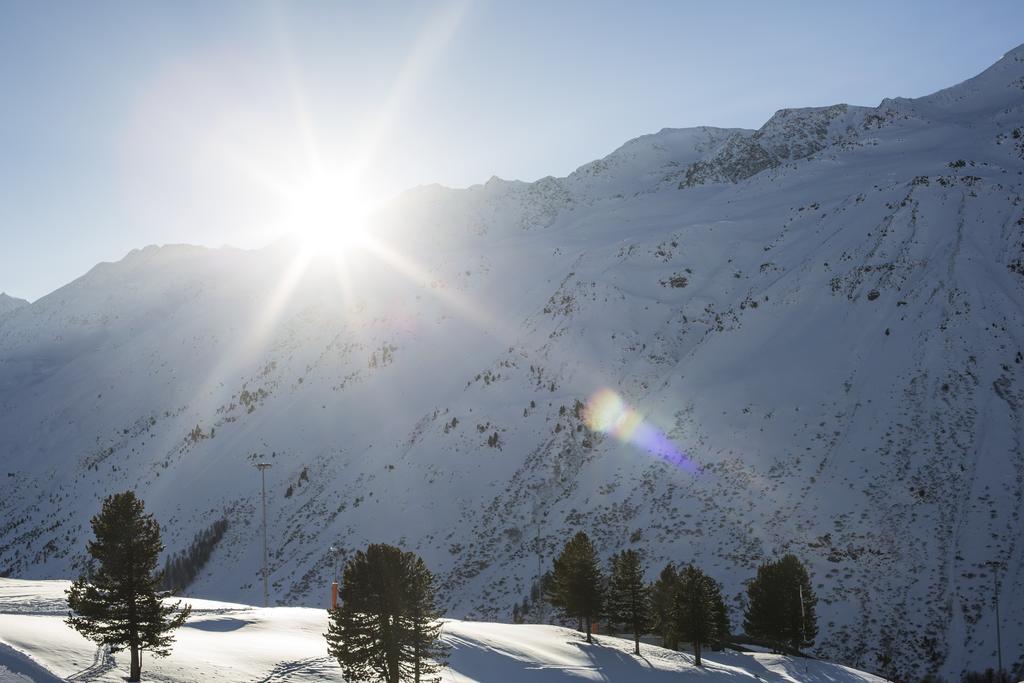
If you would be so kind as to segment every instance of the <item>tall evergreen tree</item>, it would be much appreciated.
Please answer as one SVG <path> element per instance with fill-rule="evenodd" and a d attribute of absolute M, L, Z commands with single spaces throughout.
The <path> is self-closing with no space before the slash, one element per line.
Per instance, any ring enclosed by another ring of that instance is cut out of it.
<path fill-rule="evenodd" d="M 796 556 L 788 554 L 776 562 L 768 562 L 758 567 L 757 576 L 748 586 L 748 607 L 745 614 L 744 625 L 747 634 L 761 638 L 780 647 L 786 647 L 796 650 L 812 646 L 818 632 L 815 606 L 817 602 L 807 570 Z"/>
<path fill-rule="evenodd" d="M 345 566 L 340 593 L 341 605 L 331 611 L 327 639 L 329 654 L 337 659 L 342 668 L 344 677 L 349 680 L 368 681 L 376 677 L 388 683 L 399 683 L 400 640 L 398 636 L 398 621 L 402 612 L 402 591 L 401 550 L 392 546 L 374 544 L 357 553 Z"/>
<path fill-rule="evenodd" d="M 720 612 L 724 606 L 719 587 L 713 579 L 692 564 L 686 566 L 679 572 L 674 604 L 674 611 L 676 631 L 681 639 L 691 642 L 693 647 L 696 666 L 702 666 L 702 647 L 707 644 L 721 642 L 728 635 L 721 630 L 727 625 Z"/>
<path fill-rule="evenodd" d="M 66 623 L 90 640 L 109 647 L 112 653 L 127 649 L 131 652 L 129 681 L 139 681 L 141 676 L 141 652 L 145 650 L 159 657 L 169 655 L 173 641 L 173 631 L 182 625 L 190 612 L 190 605 L 180 609 L 181 601 L 171 604 L 163 602 L 171 593 L 159 590 L 163 578 L 157 570 L 159 556 L 163 548 L 158 524 L 152 515 L 145 513 L 144 504 L 133 492 L 127 491 L 106 497 L 99 514 L 92 518 L 91 524 L 95 539 L 87 544 L 88 553 L 95 562 L 89 575 L 79 577 L 66 592 L 70 611 Z"/>
<path fill-rule="evenodd" d="M 342 604 L 331 612 L 326 636 L 329 654 L 337 659 L 347 680 L 358 681 L 380 680 L 389 683 L 399 683 L 403 680 L 422 681 L 424 677 L 437 673 L 447 650 L 437 641 L 441 626 L 435 604 L 434 578 L 420 558 L 413 553 L 386 544 L 372 544 L 364 551 L 360 551 L 346 564 L 340 595 Z"/>
<path fill-rule="evenodd" d="M 640 655 L 639 646 L 640 636 L 647 631 L 650 621 L 650 598 L 644 580 L 644 572 L 639 553 L 630 549 L 613 555 L 610 561 L 611 568 L 607 601 L 607 612 L 613 623 L 625 625 L 634 636 L 634 653 Z"/>
<path fill-rule="evenodd" d="M 440 677 L 430 679 L 426 677 L 439 673 L 443 664 L 447 660 L 448 649 L 439 639 L 442 624 L 439 619 L 441 615 L 436 605 L 436 590 L 434 577 L 421 558 L 411 553 L 405 553 L 406 566 L 408 574 L 407 587 L 408 591 L 406 612 L 407 634 L 404 645 L 405 655 L 402 660 L 409 663 L 407 670 L 411 669 L 412 680 L 418 683 L 429 680 L 440 681 Z"/>
<path fill-rule="evenodd" d="M 567 543 L 559 557 L 555 559 L 551 582 L 548 591 L 548 598 L 552 605 L 560 610 L 567 618 L 576 618 L 586 625 L 587 643 L 593 643 L 592 630 L 593 620 L 601 615 L 603 607 L 604 589 L 604 578 L 600 569 L 596 552 L 587 535 L 581 530 Z"/>
<path fill-rule="evenodd" d="M 674 650 L 678 649 L 678 635 L 676 630 L 675 613 L 675 599 L 678 583 L 678 572 L 674 563 L 669 562 L 661 571 L 657 580 L 649 587 L 651 620 L 651 630 L 662 637 L 663 647 Z"/>
<path fill-rule="evenodd" d="M 713 597 L 714 605 L 714 617 L 716 621 L 712 636 L 708 642 L 712 649 L 719 651 L 724 648 L 731 633 L 731 627 L 729 615 L 729 611 L 721 591 L 723 587 L 717 581 L 713 581 L 714 585 Z"/>

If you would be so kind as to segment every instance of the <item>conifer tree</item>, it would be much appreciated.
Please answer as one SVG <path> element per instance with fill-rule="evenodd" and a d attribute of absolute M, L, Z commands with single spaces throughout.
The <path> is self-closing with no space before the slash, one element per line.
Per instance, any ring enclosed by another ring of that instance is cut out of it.
<path fill-rule="evenodd" d="M 168 604 L 163 601 L 171 593 L 159 590 L 163 578 L 156 568 L 162 548 L 159 526 L 153 516 L 145 513 L 143 502 L 131 490 L 106 497 L 99 514 L 92 518 L 91 524 L 95 539 L 87 544 L 88 553 L 95 562 L 89 575 L 79 577 L 66 592 L 70 611 L 66 623 L 90 640 L 109 647 L 112 653 L 127 649 L 131 652 L 129 681 L 139 681 L 141 676 L 141 651 L 147 651 L 159 657 L 169 655 L 173 640 L 173 631 L 182 625 L 190 612 L 190 605 L 180 609 L 181 603 Z"/>
<path fill-rule="evenodd" d="M 816 600 L 807 570 L 796 556 L 788 554 L 776 562 L 768 562 L 758 567 L 757 576 L 748 586 L 748 607 L 743 621 L 747 635 L 762 638 L 778 647 L 786 647 L 796 650 L 812 646 L 817 635 Z"/>
<path fill-rule="evenodd" d="M 438 672 L 447 651 L 437 640 L 441 626 L 435 604 L 434 578 L 420 558 L 413 553 L 386 544 L 372 544 L 364 551 L 360 551 L 346 564 L 340 595 L 342 605 L 331 611 L 327 639 L 329 654 L 337 659 L 347 680 L 356 681 L 380 680 L 389 683 L 399 683 L 403 680 L 421 681 Z"/>
<path fill-rule="evenodd" d="M 702 647 L 707 644 L 723 640 L 727 635 L 721 632 L 723 620 L 719 612 L 724 606 L 718 585 L 713 579 L 692 564 L 683 568 L 679 573 L 674 605 L 676 631 L 681 639 L 691 642 L 694 652 L 696 666 L 702 666 Z"/>
<path fill-rule="evenodd" d="M 403 661 L 408 663 L 407 670 L 411 669 L 413 682 L 418 683 L 429 680 L 439 681 L 440 677 L 430 679 L 426 678 L 439 673 L 447 657 L 448 649 L 439 639 L 442 624 L 439 619 L 440 613 L 436 605 L 436 588 L 433 574 L 428 570 L 422 559 L 412 553 L 405 553 L 404 557 L 408 576 L 407 587 L 408 591 L 406 615 L 407 625 Z"/>
<path fill-rule="evenodd" d="M 551 582 L 548 588 L 548 598 L 552 605 L 560 610 L 567 618 L 575 618 L 586 624 L 587 643 L 593 643 L 592 630 L 593 620 L 602 614 L 604 593 L 604 578 L 600 569 L 596 552 L 587 535 L 581 530 L 567 543 L 559 557 L 555 559 Z"/>
<path fill-rule="evenodd" d="M 400 640 L 398 636 L 398 622 L 403 611 L 401 596 L 402 591 L 401 550 L 392 546 L 374 544 L 357 553 L 345 566 L 340 593 L 341 605 L 331 611 L 327 639 L 329 654 L 337 659 L 347 680 L 368 681 L 378 678 L 388 683 L 399 683 Z"/>
<path fill-rule="evenodd" d="M 711 637 L 708 642 L 711 648 L 717 651 L 723 650 L 731 632 L 731 626 L 729 616 L 729 610 L 726 605 L 721 591 L 722 587 L 717 581 L 713 581 L 714 587 L 713 593 L 715 626 Z"/>
<path fill-rule="evenodd" d="M 627 627 L 634 637 L 634 653 L 640 655 L 639 644 L 640 635 L 646 632 L 650 621 L 650 598 L 644 580 L 644 572 L 639 553 L 630 549 L 613 555 L 610 561 L 611 568 L 607 601 L 607 611 L 611 620 Z"/>
<path fill-rule="evenodd" d="M 661 571 L 657 580 L 649 587 L 651 619 L 651 630 L 662 637 L 663 647 L 674 650 L 678 649 L 678 635 L 676 630 L 675 613 L 675 598 L 678 582 L 678 572 L 673 562 L 669 562 Z"/>

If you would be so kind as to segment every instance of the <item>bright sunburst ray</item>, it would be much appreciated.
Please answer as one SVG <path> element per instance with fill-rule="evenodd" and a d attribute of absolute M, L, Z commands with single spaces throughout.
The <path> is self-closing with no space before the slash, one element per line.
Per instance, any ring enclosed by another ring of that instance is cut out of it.
<path fill-rule="evenodd" d="M 362 171 L 370 162 L 376 153 L 381 141 L 386 138 L 423 76 L 441 54 L 456 32 L 469 6 L 468 0 L 457 0 L 441 8 L 429 21 L 413 45 L 397 77 L 384 106 L 375 114 L 373 127 L 363 138 L 362 149 L 355 156 L 353 168 Z"/>
<path fill-rule="evenodd" d="M 312 263 L 325 263 L 332 271 L 346 309 L 351 309 L 353 290 L 351 261 L 364 245 L 365 219 L 376 207 L 374 202 L 364 199 L 359 182 L 384 139 L 395 124 L 418 83 L 452 38 L 468 6 L 466 0 L 458 0 L 445 6 L 429 21 L 410 51 L 381 110 L 375 114 L 373 127 L 363 135 L 360 149 L 345 163 L 343 172 L 331 171 L 325 166 L 292 53 L 287 30 L 280 34 L 278 43 L 288 77 L 291 113 L 298 138 L 305 171 L 299 178 L 277 175 L 266 166 L 253 161 L 246 150 L 232 149 L 221 141 L 212 143 L 220 159 L 260 190 L 272 193 L 285 207 L 284 230 L 298 239 L 299 244 L 292 261 L 282 272 L 279 280 L 247 332 L 242 334 L 243 346 L 220 359 L 197 392 L 194 403 L 203 402 L 221 386 L 236 379 L 257 357 Z M 392 255 L 384 261 L 400 267 L 405 274 L 420 274 L 415 264 Z M 460 302 L 456 307 L 465 312 L 474 312 L 473 306 Z M 377 254 L 390 254 L 386 249 L 376 249 Z M 284 20 L 274 24 L 285 27 Z"/>
<path fill-rule="evenodd" d="M 243 337 L 245 343 L 217 364 L 198 396 L 212 395 L 218 386 L 238 378 L 258 357 L 301 283 L 313 267 L 329 271 L 341 296 L 340 314 L 349 314 L 356 303 L 354 273 L 370 256 L 437 299 L 459 317 L 495 338 L 513 343 L 521 331 L 494 316 L 471 299 L 447 288 L 431 286 L 436 278 L 424 266 L 368 231 L 371 216 L 380 209 L 380 202 L 367 199 L 361 187 L 362 180 L 427 70 L 435 62 L 457 29 L 469 5 L 463 0 L 448 4 L 432 17 L 410 50 L 381 109 L 374 114 L 372 126 L 361 136 L 359 145 L 343 164 L 328 165 L 323 159 L 286 33 L 281 35 L 280 46 L 288 77 L 291 114 L 298 138 L 303 172 L 298 176 L 279 176 L 249 158 L 249 153 L 219 144 L 220 157 L 232 168 L 262 190 L 273 194 L 284 208 L 282 230 L 291 235 L 296 246 L 293 257 Z M 593 430 L 607 433 L 692 473 L 697 470 L 692 462 L 671 440 L 609 388 L 596 393 L 587 406 L 587 423 Z"/>
<path fill-rule="evenodd" d="M 510 338 L 515 332 L 508 328 L 496 318 L 487 314 L 470 300 L 444 288 L 430 286 L 433 279 L 429 271 L 394 248 L 371 236 L 366 236 L 361 245 L 365 251 L 386 264 L 396 272 L 414 283 L 487 333 L 503 338 Z"/>

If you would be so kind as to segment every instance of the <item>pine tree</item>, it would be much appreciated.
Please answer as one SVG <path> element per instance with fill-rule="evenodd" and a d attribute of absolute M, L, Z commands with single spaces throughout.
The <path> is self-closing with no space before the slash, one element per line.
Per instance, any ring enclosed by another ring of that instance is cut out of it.
<path fill-rule="evenodd" d="M 169 604 L 163 602 L 171 593 L 158 590 L 163 578 L 156 568 L 162 548 L 159 526 L 153 516 L 145 514 L 143 502 L 130 491 L 106 497 L 100 513 L 90 520 L 95 538 L 86 548 L 95 562 L 89 575 L 79 577 L 67 591 L 69 613 L 66 623 L 90 640 L 109 647 L 112 653 L 129 648 L 131 655 L 129 681 L 139 681 L 141 674 L 140 653 L 144 650 L 160 657 L 169 655 L 173 641 L 173 631 L 183 624 L 192 609 L 187 605 L 179 611 L 181 603 Z"/>
<path fill-rule="evenodd" d="M 812 646 L 818 632 L 815 606 L 817 601 L 806 569 L 797 557 L 788 554 L 776 562 L 768 562 L 758 568 L 757 577 L 748 585 L 748 606 L 744 620 L 744 627 L 748 635 L 762 638 L 778 647 L 785 647 L 797 650 Z"/>
<path fill-rule="evenodd" d="M 409 661 L 415 683 L 428 680 L 440 681 L 440 677 L 429 679 L 425 677 L 439 673 L 448 655 L 448 649 L 439 639 L 442 624 L 439 619 L 440 613 L 436 605 L 436 589 L 433 575 L 427 568 L 422 559 L 412 553 L 405 553 L 404 558 L 408 576 L 407 587 L 406 632 L 403 661 Z"/>
<path fill-rule="evenodd" d="M 613 622 L 626 626 L 634 635 L 635 654 L 640 655 L 639 644 L 640 635 L 646 632 L 650 621 L 650 604 L 649 595 L 644 580 L 644 571 L 639 554 L 634 550 L 626 550 L 612 556 L 610 563 L 611 567 L 609 584 L 607 612 Z"/>
<path fill-rule="evenodd" d="M 587 643 L 593 643 L 592 630 L 593 620 L 601 615 L 603 606 L 604 578 L 600 569 L 596 552 L 587 535 L 581 530 L 566 545 L 559 557 L 555 559 L 551 583 L 548 589 L 548 598 L 552 605 L 561 610 L 564 616 L 577 619 L 586 625 Z"/>
<path fill-rule="evenodd" d="M 673 562 L 669 562 L 661 571 L 657 580 L 649 587 L 651 620 L 651 630 L 662 637 L 663 647 L 674 650 L 678 649 L 678 637 L 675 620 L 675 599 L 678 583 L 678 572 Z"/>
<path fill-rule="evenodd" d="M 342 602 L 338 608 L 331 611 L 327 639 L 329 654 L 337 659 L 347 680 L 356 681 L 382 680 L 388 683 L 398 683 L 403 680 L 420 681 L 438 671 L 447 651 L 438 641 L 441 626 L 435 604 L 434 578 L 420 558 L 413 553 L 386 544 L 372 544 L 364 551 L 360 551 L 346 564 L 340 595 Z"/>
<path fill-rule="evenodd" d="M 722 632 L 723 622 L 720 612 L 724 605 L 717 582 L 692 564 L 686 566 L 679 572 L 674 604 L 676 631 L 681 639 L 691 642 L 695 656 L 695 665 L 702 666 L 701 652 L 704 645 L 723 640 L 727 634 Z"/>
<path fill-rule="evenodd" d="M 722 590 L 721 584 L 713 580 L 714 588 L 713 594 L 715 623 L 712 635 L 708 642 L 712 649 L 719 651 L 723 650 L 729 637 L 731 632 L 731 628 L 729 616 L 729 610 L 725 603 L 721 590 Z"/>

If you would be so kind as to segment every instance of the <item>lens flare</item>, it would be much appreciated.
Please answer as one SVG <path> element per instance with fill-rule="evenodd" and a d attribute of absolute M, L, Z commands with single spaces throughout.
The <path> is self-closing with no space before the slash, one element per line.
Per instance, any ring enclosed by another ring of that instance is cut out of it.
<path fill-rule="evenodd" d="M 621 442 L 630 444 L 692 473 L 696 471 L 696 467 L 690 459 L 676 447 L 668 437 L 656 427 L 647 421 L 617 393 L 611 389 L 605 388 L 595 393 L 587 403 L 584 414 L 585 423 L 593 430 L 612 435 Z"/>

